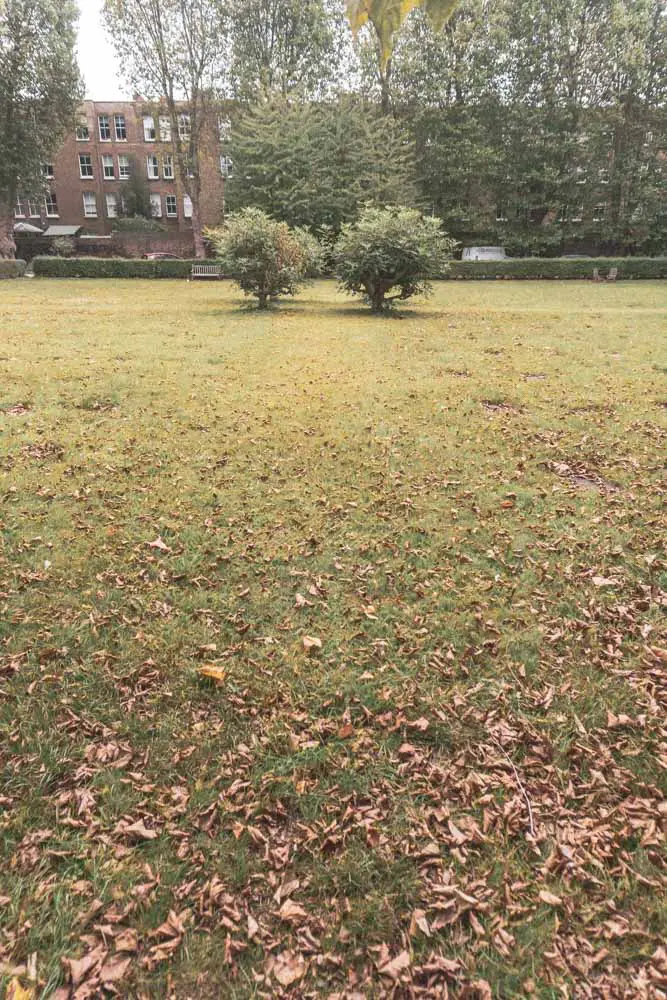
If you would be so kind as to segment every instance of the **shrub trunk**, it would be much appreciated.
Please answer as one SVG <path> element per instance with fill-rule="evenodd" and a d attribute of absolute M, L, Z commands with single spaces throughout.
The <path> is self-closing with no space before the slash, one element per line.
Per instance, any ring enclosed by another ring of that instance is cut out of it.
<path fill-rule="evenodd" d="M 13 232 L 14 221 L 13 208 L 9 209 L 5 204 L 0 203 L 0 258 L 14 258 L 16 249 Z"/>

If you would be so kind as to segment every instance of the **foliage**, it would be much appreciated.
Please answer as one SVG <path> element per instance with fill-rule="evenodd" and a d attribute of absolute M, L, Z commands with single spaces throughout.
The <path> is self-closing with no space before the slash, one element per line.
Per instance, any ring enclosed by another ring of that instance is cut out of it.
<path fill-rule="evenodd" d="M 152 215 L 152 208 L 150 198 L 150 188 L 146 173 L 145 165 L 140 164 L 135 155 L 129 154 L 128 159 L 129 176 L 123 181 L 122 196 L 119 207 L 119 214 L 113 225 L 122 219 L 137 219 L 142 218 L 148 222 L 155 222 Z M 157 228 L 162 228 L 158 224 Z"/>
<path fill-rule="evenodd" d="M 201 219 L 202 169 L 212 131 L 217 127 L 218 101 L 226 65 L 226 47 L 220 43 L 227 29 L 226 7 L 217 0 L 197 0 L 191 3 L 171 0 L 104 0 L 103 13 L 106 26 L 131 81 L 150 98 L 155 98 L 170 121 L 173 154 L 181 186 L 192 202 L 192 221 L 195 250 L 198 257 L 206 256 Z M 182 114 L 188 116 L 187 128 L 179 129 Z"/>
<path fill-rule="evenodd" d="M 76 241 L 74 238 L 67 236 L 63 236 L 59 237 L 54 237 L 51 241 L 51 252 L 58 257 L 73 257 L 76 252 Z"/>
<path fill-rule="evenodd" d="M 338 232 L 343 223 L 355 219 L 362 204 L 370 199 L 386 203 L 413 203 L 415 195 L 411 147 L 403 129 L 378 114 L 377 110 L 354 99 L 342 98 L 333 102 L 316 104 L 276 101 L 249 109 L 235 125 L 230 146 L 236 172 L 226 191 L 227 205 L 233 211 L 243 207 L 258 207 L 291 225 L 306 226 L 318 231 L 326 227 Z"/>
<path fill-rule="evenodd" d="M 193 264 L 192 260 L 146 260 L 140 259 L 87 257 L 73 258 L 47 257 L 35 257 L 33 264 L 35 276 L 58 278 L 186 278 L 190 276 Z"/>
<path fill-rule="evenodd" d="M 119 216 L 113 220 L 112 230 L 122 232 L 163 232 L 167 229 L 165 225 L 157 219 L 141 215 L 135 215 Z"/>
<path fill-rule="evenodd" d="M 286 294 L 293 295 L 308 276 L 317 271 L 319 247 L 313 237 L 299 229 L 292 229 L 285 223 L 274 220 L 260 209 L 245 208 L 229 217 L 223 229 L 207 231 L 207 236 L 222 261 L 225 272 L 237 282 L 245 294 L 257 297 L 259 309 L 267 308 L 269 300 Z"/>
<path fill-rule="evenodd" d="M 430 290 L 429 281 L 446 273 L 448 260 L 455 243 L 443 234 L 439 218 L 424 217 L 416 210 L 397 207 L 380 208 L 366 205 L 357 223 L 344 225 L 334 249 L 334 258 L 336 271 L 342 286 L 349 292 L 364 295 L 374 312 L 382 312 L 394 301 L 407 299 L 417 294 L 427 294 Z M 393 290 L 395 295 L 388 297 Z"/>
<path fill-rule="evenodd" d="M 27 264 L 25 260 L 17 259 L 10 259 L 0 258 L 0 279 L 5 278 L 14 278 L 23 277 L 25 273 Z"/>
<path fill-rule="evenodd" d="M 240 312 L 232 284 L 114 282 L 22 282 L 2 286 L 2 351 L 8 358 L 0 403 L 6 481 L 2 504 L 0 697 L 2 976 L 18 975 L 35 997 L 161 997 L 244 1000 L 254 997 L 476 998 L 656 1000 L 664 974 L 664 690 L 664 399 L 665 284 L 449 283 L 394 325 L 359 311 L 327 281 L 310 287 L 299 306 L 274 315 Z"/>
<path fill-rule="evenodd" d="M 450 279 L 459 279 L 476 280 L 485 278 L 540 279 L 591 279 L 596 268 L 601 277 L 606 277 L 612 268 L 617 269 L 619 279 L 658 279 L 667 278 L 667 257 L 649 258 L 645 257 L 573 258 L 521 258 L 498 261 L 453 261 L 444 277 Z"/>
<path fill-rule="evenodd" d="M 329 0 L 232 0 L 230 7 L 230 27 L 232 62 L 231 73 L 234 93 L 242 100 L 254 101 L 272 94 L 287 95 L 298 91 L 302 97 L 320 97 L 337 78 L 340 64 L 339 39 L 341 26 Z"/>
<path fill-rule="evenodd" d="M 17 195 L 35 195 L 42 191 L 44 181 L 41 165 L 52 157 L 73 120 L 81 92 L 81 83 L 75 57 L 75 28 L 78 12 L 75 0 L 1 0 L 0 5 L 0 257 L 14 256 L 13 215 Z"/>

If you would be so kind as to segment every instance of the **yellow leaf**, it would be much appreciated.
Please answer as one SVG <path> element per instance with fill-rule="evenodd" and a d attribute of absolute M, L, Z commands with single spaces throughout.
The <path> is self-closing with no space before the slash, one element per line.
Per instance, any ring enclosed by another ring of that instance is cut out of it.
<path fill-rule="evenodd" d="M 201 676 L 213 679 L 218 682 L 224 681 L 226 676 L 226 670 L 221 666 L 214 663 L 206 663 L 197 668 L 197 673 Z"/>
<path fill-rule="evenodd" d="M 5 993 L 6 1000 L 34 1000 L 34 992 L 33 987 L 26 989 L 22 986 L 18 978 L 14 977 L 9 983 L 6 994 Z"/>

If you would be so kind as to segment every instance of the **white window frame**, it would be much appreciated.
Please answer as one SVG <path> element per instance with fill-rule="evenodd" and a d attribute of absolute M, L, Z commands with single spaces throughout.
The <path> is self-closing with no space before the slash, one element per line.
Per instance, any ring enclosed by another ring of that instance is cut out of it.
<path fill-rule="evenodd" d="M 191 198 L 186 194 L 183 198 L 183 215 L 185 219 L 191 219 L 193 215 L 193 206 Z"/>
<path fill-rule="evenodd" d="M 151 115 L 144 115 L 143 120 L 144 142 L 152 142 L 156 140 L 155 118 Z"/>
<path fill-rule="evenodd" d="M 166 180 L 174 180 L 174 171 L 173 154 L 165 154 L 163 158 L 163 178 Z"/>
<path fill-rule="evenodd" d="M 220 172 L 222 177 L 226 179 L 231 178 L 233 173 L 233 162 L 231 157 L 222 153 L 220 156 Z"/>
<path fill-rule="evenodd" d="M 146 157 L 147 169 L 147 176 L 149 180 L 159 180 L 159 162 L 158 158 L 155 154 L 151 154 Z"/>
<path fill-rule="evenodd" d="M 14 217 L 18 219 L 22 219 L 26 217 L 26 202 L 17 195 L 14 211 Z"/>
<path fill-rule="evenodd" d="M 40 218 L 40 213 L 37 201 L 29 197 L 26 201 L 27 213 L 29 218 Z"/>
<path fill-rule="evenodd" d="M 127 123 L 125 115 L 118 113 L 113 115 L 114 123 L 114 131 L 116 142 L 127 142 Z"/>
<path fill-rule="evenodd" d="M 160 194 L 156 193 L 150 194 L 151 218 L 162 218 L 162 199 Z"/>
<path fill-rule="evenodd" d="M 178 205 L 177 196 L 172 194 L 167 194 L 165 197 L 165 201 L 166 217 L 171 218 L 178 218 Z M 170 211 L 170 202 L 173 206 L 173 210 Z"/>
<path fill-rule="evenodd" d="M 54 179 L 54 167 L 53 163 L 46 163 L 42 165 L 42 172 L 45 179 Z"/>
<path fill-rule="evenodd" d="M 112 142 L 111 123 L 110 115 L 106 114 L 98 115 L 98 131 L 100 142 Z M 104 123 L 104 129 L 109 135 L 103 135 L 103 121 Z"/>
<path fill-rule="evenodd" d="M 496 206 L 495 221 L 498 222 L 508 222 L 505 205 L 501 203 Z"/>
<path fill-rule="evenodd" d="M 219 139 L 222 144 L 229 142 L 231 137 L 232 123 L 229 118 L 218 117 L 218 129 Z"/>
<path fill-rule="evenodd" d="M 45 194 L 44 199 L 45 213 L 47 218 L 59 218 L 59 212 L 55 192 L 49 191 Z M 52 211 L 53 207 L 56 211 Z"/>
<path fill-rule="evenodd" d="M 118 174 L 119 180 L 126 180 L 130 179 L 130 158 L 126 155 L 118 155 L 117 159 L 118 161 Z"/>
<path fill-rule="evenodd" d="M 103 175 L 103 180 L 114 180 L 115 178 L 114 159 L 112 155 L 108 154 L 103 154 L 101 158 L 102 163 Z M 110 167 L 111 173 L 107 172 Z"/>
<path fill-rule="evenodd" d="M 118 218 L 118 194 L 111 192 L 105 195 L 106 214 L 108 218 Z"/>
<path fill-rule="evenodd" d="M 184 142 L 189 141 L 191 137 L 191 118 L 189 113 L 180 113 L 178 119 L 178 133 L 179 141 Z"/>
<path fill-rule="evenodd" d="M 84 218 L 98 218 L 96 192 L 83 192 L 82 196 L 84 209 Z M 90 199 L 92 199 L 94 207 L 94 211 L 89 211 Z"/>
<path fill-rule="evenodd" d="M 599 223 L 605 221 L 607 207 L 605 203 L 598 203 L 593 210 L 593 214 L 592 218 L 593 222 Z"/>
<path fill-rule="evenodd" d="M 161 142 L 171 142 L 171 119 L 167 116 L 159 116 L 158 120 L 159 136 Z"/>
<path fill-rule="evenodd" d="M 94 178 L 94 170 L 92 160 L 92 154 L 86 154 L 78 154 L 79 162 L 80 179 L 90 180 Z M 84 166 L 91 171 L 89 172 L 84 172 Z M 84 160 L 89 161 L 84 165 Z"/>
<path fill-rule="evenodd" d="M 90 141 L 90 127 L 87 119 L 82 119 L 76 127 L 75 130 L 75 135 L 76 141 L 82 142 L 85 141 Z M 85 129 L 85 135 L 81 134 Z"/>
<path fill-rule="evenodd" d="M 585 185 L 587 182 L 587 177 L 585 168 L 581 166 L 578 166 L 575 171 L 576 175 L 576 184 L 581 185 Z"/>
<path fill-rule="evenodd" d="M 610 184 L 610 172 L 608 168 L 601 168 L 599 171 L 599 183 L 605 185 Z"/>

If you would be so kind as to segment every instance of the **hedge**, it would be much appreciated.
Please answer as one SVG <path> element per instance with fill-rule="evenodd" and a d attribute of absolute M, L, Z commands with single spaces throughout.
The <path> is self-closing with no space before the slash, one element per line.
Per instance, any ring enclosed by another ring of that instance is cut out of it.
<path fill-rule="evenodd" d="M 16 278 L 24 276 L 27 266 L 26 261 L 19 259 L 3 259 L 0 259 L 0 279 L 7 278 Z"/>
<path fill-rule="evenodd" d="M 540 279 L 591 279 L 596 267 L 601 277 L 606 277 L 611 268 L 617 268 L 619 279 L 646 279 L 667 278 L 667 257 L 654 258 L 640 257 L 614 257 L 612 258 L 510 258 L 500 261 L 452 261 L 448 273 L 443 277 L 450 280 L 455 279 L 473 280 L 485 278 Z"/>
<path fill-rule="evenodd" d="M 43 257 L 34 258 L 33 265 L 35 276 L 73 278 L 185 278 L 190 276 L 193 264 L 202 261 L 182 260 L 154 260 L 87 257 L 75 258 Z"/>

